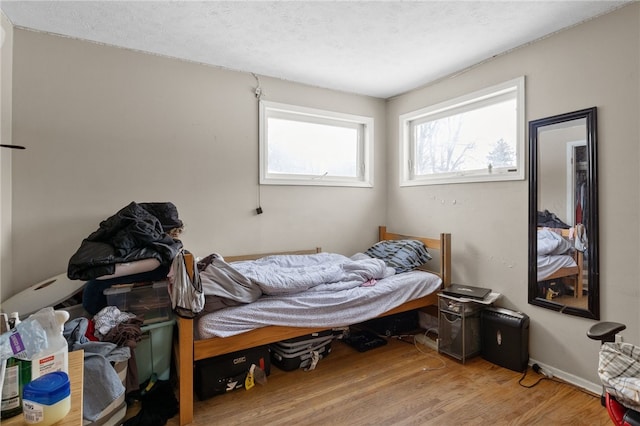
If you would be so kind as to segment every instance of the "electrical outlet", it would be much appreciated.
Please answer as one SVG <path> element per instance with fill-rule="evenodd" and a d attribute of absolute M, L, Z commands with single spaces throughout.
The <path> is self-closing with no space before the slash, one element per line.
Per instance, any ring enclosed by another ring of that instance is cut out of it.
<path fill-rule="evenodd" d="M 615 337 L 615 342 L 618 343 L 622 343 L 623 341 L 623 336 L 620 334 L 616 334 Z"/>

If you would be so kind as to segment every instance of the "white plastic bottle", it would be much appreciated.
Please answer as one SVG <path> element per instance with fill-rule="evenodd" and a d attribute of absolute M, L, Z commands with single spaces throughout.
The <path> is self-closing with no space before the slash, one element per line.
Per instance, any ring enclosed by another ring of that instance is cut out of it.
<path fill-rule="evenodd" d="M 68 373 L 68 344 L 63 335 L 64 323 L 69 319 L 69 312 L 60 310 L 55 311 L 50 307 L 41 310 L 33 314 L 33 315 L 47 332 L 47 337 L 48 347 L 34 356 L 31 360 L 32 364 L 31 373 L 31 381 L 50 372 L 61 371 Z"/>

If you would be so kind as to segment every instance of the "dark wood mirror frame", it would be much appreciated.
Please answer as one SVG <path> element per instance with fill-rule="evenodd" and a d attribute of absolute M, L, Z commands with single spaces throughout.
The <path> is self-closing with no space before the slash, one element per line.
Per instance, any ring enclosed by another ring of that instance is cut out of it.
<path fill-rule="evenodd" d="M 597 107 L 586 109 L 535 120 L 529 122 L 530 161 L 529 176 L 529 244 L 528 303 L 572 315 L 600 320 L 599 286 L 599 267 L 598 244 L 599 239 L 598 224 L 598 193 L 597 170 Z M 537 269 L 537 249 L 539 170 L 540 163 L 539 152 L 539 132 L 546 126 L 558 125 L 569 121 L 582 119 L 586 120 L 586 153 L 588 162 L 587 169 L 588 200 L 586 207 L 586 227 L 588 231 L 588 242 L 586 253 L 588 260 L 588 300 L 586 309 L 570 306 L 540 297 L 538 284 Z"/>

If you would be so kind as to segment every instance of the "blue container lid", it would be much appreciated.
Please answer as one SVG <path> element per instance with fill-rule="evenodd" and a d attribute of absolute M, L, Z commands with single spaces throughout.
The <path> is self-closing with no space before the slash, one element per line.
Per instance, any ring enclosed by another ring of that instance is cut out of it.
<path fill-rule="evenodd" d="M 68 374 L 62 371 L 58 371 L 46 374 L 28 383 L 23 389 L 23 399 L 45 405 L 52 405 L 69 396 L 70 394 L 70 384 Z"/>

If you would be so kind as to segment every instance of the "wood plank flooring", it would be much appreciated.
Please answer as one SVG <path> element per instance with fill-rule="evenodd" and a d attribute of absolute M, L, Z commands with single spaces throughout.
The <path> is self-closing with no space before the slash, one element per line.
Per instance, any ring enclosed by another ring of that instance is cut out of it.
<path fill-rule="evenodd" d="M 334 341 L 331 354 L 320 362 L 315 370 L 307 372 L 300 370 L 285 372 L 273 367 L 266 385 L 257 385 L 251 390 L 241 389 L 203 401 L 196 400 L 194 426 L 219 425 L 534 425 L 611 425 L 605 408 L 600 405 L 599 397 L 555 380 L 544 380 L 530 389 L 518 384 L 522 374 L 497 366 L 476 356 L 463 364 L 424 346 L 391 339 L 387 345 L 361 354 L 340 341 Z M 522 383 L 531 386 L 540 376 L 530 370 Z M 168 421 L 169 426 L 178 426 L 178 415 Z"/>

